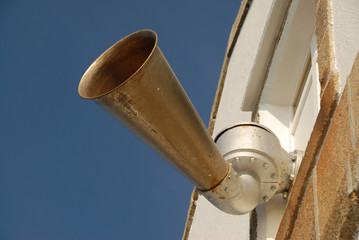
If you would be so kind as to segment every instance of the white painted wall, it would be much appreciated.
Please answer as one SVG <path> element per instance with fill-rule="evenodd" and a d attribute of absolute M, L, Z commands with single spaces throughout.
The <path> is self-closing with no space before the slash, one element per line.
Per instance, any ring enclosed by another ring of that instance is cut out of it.
<path fill-rule="evenodd" d="M 288 133 L 288 128 L 290 124 L 290 115 L 288 114 L 289 110 L 289 106 L 276 105 L 268 104 L 261 104 L 258 112 L 259 116 L 259 122 L 267 127 L 274 132 L 274 133 L 278 138 L 281 144 L 281 147 L 289 153 L 291 149 L 290 144 L 290 137 Z"/>
<path fill-rule="evenodd" d="M 214 128 L 213 136 L 215 137 L 219 132 L 225 128 L 232 126 L 240 122 L 250 122 L 252 112 L 245 112 L 241 110 L 243 96 L 255 62 L 259 45 L 263 36 L 263 31 L 268 21 L 275 0 L 255 0 L 249 11 L 236 43 L 228 66 L 226 78 Z M 235 216 L 220 211 L 211 204 L 203 197 L 199 196 L 191 228 L 189 232 L 188 240 L 199 240 L 204 239 L 208 240 L 229 239 L 249 239 L 249 214 Z"/>
<path fill-rule="evenodd" d="M 223 129 L 234 125 L 240 122 L 247 122 L 251 120 L 251 112 L 245 112 L 241 110 L 242 102 L 248 82 L 251 76 L 252 69 L 255 64 L 260 44 L 264 34 L 263 29 L 265 29 L 275 1 L 273 0 L 254 0 L 251 6 L 235 46 L 229 63 L 221 100 L 219 106 L 213 136 L 215 136 Z"/>
<path fill-rule="evenodd" d="M 260 240 L 264 239 L 269 240 L 274 240 L 276 236 L 280 223 L 277 219 L 282 219 L 285 209 L 287 202 L 281 195 L 276 195 L 266 204 L 260 206 L 256 208 L 257 212 L 257 225 L 259 226 L 257 229 L 257 239 Z"/>
<path fill-rule="evenodd" d="M 201 196 L 199 196 L 195 213 L 188 239 L 191 240 L 214 240 L 225 239 L 231 240 L 242 239 L 244 240 L 249 239 L 249 216 L 248 214 L 240 216 L 236 215 L 231 215 L 223 212 L 212 205 L 208 200 Z"/>
<path fill-rule="evenodd" d="M 334 42 L 335 53 L 336 59 L 336 66 L 339 71 L 339 78 L 341 91 L 343 91 L 347 79 L 350 73 L 356 56 L 359 50 L 359 0 L 332 0 L 333 16 Z"/>

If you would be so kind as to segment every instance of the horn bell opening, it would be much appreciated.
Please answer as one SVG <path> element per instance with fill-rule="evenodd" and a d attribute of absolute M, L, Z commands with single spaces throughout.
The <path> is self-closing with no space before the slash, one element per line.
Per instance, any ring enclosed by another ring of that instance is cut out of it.
<path fill-rule="evenodd" d="M 157 36 L 155 32 L 150 30 L 141 30 L 130 35 L 122 39 L 116 43 L 106 51 L 99 57 L 96 60 L 87 70 L 81 79 L 78 90 L 80 97 L 87 99 L 93 99 L 98 98 L 111 92 L 123 84 L 143 66 L 152 54 L 157 44 Z"/>

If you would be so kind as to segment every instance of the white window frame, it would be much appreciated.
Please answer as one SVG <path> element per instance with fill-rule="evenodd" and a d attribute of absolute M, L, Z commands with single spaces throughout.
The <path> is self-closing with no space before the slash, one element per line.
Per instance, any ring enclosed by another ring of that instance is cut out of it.
<path fill-rule="evenodd" d="M 306 74 L 305 71 L 310 71 L 309 72 L 304 80 L 304 85 L 303 89 L 299 98 L 299 102 L 294 113 L 293 109 L 297 94 L 294 95 L 290 105 L 291 111 L 289 111 L 291 122 L 289 127 L 289 131 L 291 142 L 291 151 L 300 151 L 304 152 L 310 137 L 310 133 L 312 132 L 316 119 L 320 109 L 320 93 L 321 89 L 318 76 L 317 51 L 316 36 L 314 35 L 311 41 L 307 56 L 310 60 L 310 65 L 308 70 L 306 68 L 306 61 L 303 65 L 302 76 Z M 302 118 L 306 118 L 310 121 L 306 125 L 306 129 L 301 128 L 298 129 L 298 122 L 305 119 Z M 299 139 L 296 136 L 297 131 L 303 131 L 307 133 L 306 139 Z M 307 101 L 311 101 L 314 112 L 310 112 L 304 111 L 307 103 Z M 296 92 L 300 91 L 301 80 L 299 79 L 297 83 L 297 87 Z M 305 146 L 305 148 L 299 149 L 296 146 L 296 142 L 303 142 L 299 145 Z M 308 116 L 309 113 L 312 116 Z"/>

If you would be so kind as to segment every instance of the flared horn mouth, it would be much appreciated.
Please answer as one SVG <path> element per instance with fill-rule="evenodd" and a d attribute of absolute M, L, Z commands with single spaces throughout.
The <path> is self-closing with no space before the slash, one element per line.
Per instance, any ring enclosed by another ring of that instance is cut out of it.
<path fill-rule="evenodd" d="M 116 43 L 105 52 L 90 66 L 81 79 L 78 90 L 80 96 L 86 99 L 95 99 L 110 93 L 123 84 L 145 65 L 147 60 L 149 59 L 154 51 L 157 44 L 157 34 L 151 30 L 143 30 L 134 33 L 122 39 Z"/>
<path fill-rule="evenodd" d="M 159 48 L 157 44 L 157 34 L 151 30 L 141 30 L 130 35 L 119 41 L 102 54 L 86 71 L 79 84 L 79 93 L 81 97 L 93 100 L 134 133 L 163 157 L 196 185 L 200 189 L 208 190 L 217 185 L 224 177 L 228 170 L 228 166 L 212 139 L 200 118 Z"/>

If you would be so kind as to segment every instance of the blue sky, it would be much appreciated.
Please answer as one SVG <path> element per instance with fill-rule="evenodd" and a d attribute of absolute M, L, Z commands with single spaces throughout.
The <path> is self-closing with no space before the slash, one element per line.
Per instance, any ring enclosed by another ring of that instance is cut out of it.
<path fill-rule="evenodd" d="M 141 29 L 154 29 L 158 34 L 160 47 L 203 120 L 207 126 L 230 30 L 240 5 L 240 0 L 214 1 L 151 1 L 139 0 L 123 1 L 119 0 L 85 1 L 66 0 L 56 1 L 0 0 L 0 110 L 0 239 L 6 240 L 77 239 L 181 239 L 193 185 L 106 113 L 92 102 L 83 100 L 78 96 L 77 87 L 82 75 L 90 64 L 105 50 L 124 36 Z"/>

